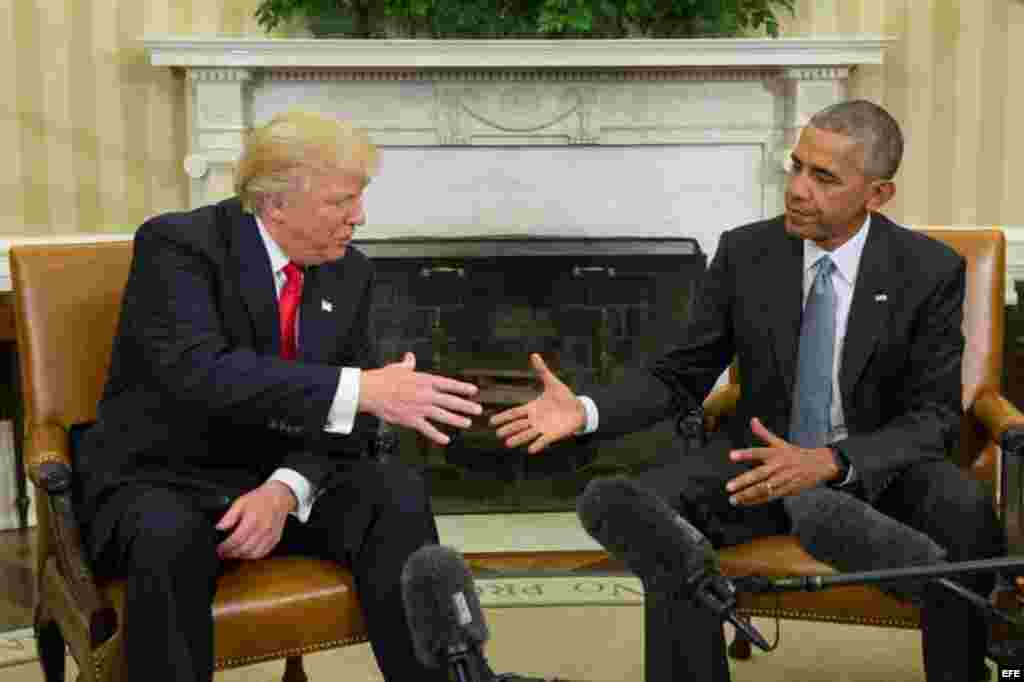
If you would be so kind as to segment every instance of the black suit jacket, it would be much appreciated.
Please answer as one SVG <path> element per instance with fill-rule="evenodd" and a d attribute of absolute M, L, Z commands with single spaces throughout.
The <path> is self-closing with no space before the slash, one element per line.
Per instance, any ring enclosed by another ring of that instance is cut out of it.
<path fill-rule="evenodd" d="M 916 461 L 945 457 L 959 433 L 962 395 L 961 360 L 964 344 L 961 328 L 965 282 L 965 260 L 944 244 L 895 224 L 877 212 L 872 218 L 857 277 L 840 363 L 840 387 L 848 437 L 838 445 L 855 468 L 867 501 L 874 502 L 892 478 Z M 786 235 L 782 216 L 725 232 L 701 285 L 691 318 L 678 347 L 620 385 L 590 392 L 599 409 L 601 434 L 615 435 L 643 428 L 670 415 L 694 408 L 735 355 L 740 369 L 741 396 L 728 436 L 735 448 L 764 445 L 750 433 L 749 420 L 757 415 L 773 433 L 785 438 L 789 428 L 803 300 L 803 240 Z"/>
<path fill-rule="evenodd" d="M 279 466 L 295 469 L 317 486 L 324 485 L 342 460 L 361 454 L 376 431 L 377 420 L 359 415 L 353 435 L 343 436 L 323 432 L 343 366 L 368 368 L 379 365 L 369 324 L 373 265 L 353 247 L 337 262 L 307 268 L 299 317 L 299 362 L 280 360 L 277 300 L 269 259 L 253 216 L 244 212 L 236 198 L 192 211 L 162 215 L 147 222 L 138 230 L 108 377 L 96 424 L 86 432 L 77 455 L 79 510 L 87 524 L 106 494 L 127 483 L 147 481 L 179 487 L 222 502 L 260 485 Z"/>

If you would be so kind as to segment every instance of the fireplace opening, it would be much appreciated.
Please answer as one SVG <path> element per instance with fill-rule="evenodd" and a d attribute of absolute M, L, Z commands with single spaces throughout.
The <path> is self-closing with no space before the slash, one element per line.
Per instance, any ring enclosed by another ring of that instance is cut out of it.
<path fill-rule="evenodd" d="M 468 430 L 444 429 L 453 439 L 447 447 L 436 446 L 412 431 L 401 429 L 397 455 L 423 473 L 430 485 L 435 513 L 472 513 L 569 511 L 588 481 L 597 476 L 639 473 L 669 446 L 675 432 L 673 419 L 645 432 L 598 445 L 568 440 L 532 457 L 522 448 L 506 450 L 487 423 L 492 414 L 536 397 L 541 389 L 528 363 L 529 352 L 541 353 L 549 367 L 575 391 L 585 393 L 588 386 L 609 384 L 671 347 L 689 313 L 695 282 L 706 265 L 697 241 L 689 238 L 496 238 L 402 239 L 356 242 L 377 267 L 373 320 L 383 362 L 397 362 L 405 351 L 415 352 L 419 369 L 477 383 L 484 412 Z"/>

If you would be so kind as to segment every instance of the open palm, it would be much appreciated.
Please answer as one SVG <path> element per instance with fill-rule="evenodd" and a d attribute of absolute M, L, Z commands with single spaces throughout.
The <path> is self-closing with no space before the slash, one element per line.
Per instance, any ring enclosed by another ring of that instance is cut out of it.
<path fill-rule="evenodd" d="M 529 454 L 539 453 L 549 445 L 576 433 L 584 426 L 586 418 L 583 406 L 572 391 L 547 367 L 539 354 L 531 354 L 530 362 L 543 387 L 541 395 L 529 402 L 494 415 L 490 420 L 490 425 L 498 427 L 496 433 L 510 449 L 529 443 L 527 450 Z"/>

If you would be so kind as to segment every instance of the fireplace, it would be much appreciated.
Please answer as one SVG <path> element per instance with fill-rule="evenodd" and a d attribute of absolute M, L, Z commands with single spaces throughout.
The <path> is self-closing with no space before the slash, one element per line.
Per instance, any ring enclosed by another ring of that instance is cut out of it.
<path fill-rule="evenodd" d="M 462 374 L 483 386 L 489 410 L 526 399 L 536 391 L 527 369 L 528 350 L 538 349 L 570 384 L 613 379 L 675 337 L 678 320 L 686 316 L 693 279 L 713 253 L 721 230 L 780 213 L 785 179 L 783 164 L 810 114 L 847 96 L 847 76 L 861 64 L 881 65 L 887 37 L 865 35 L 785 39 L 412 41 L 266 39 L 251 37 L 150 35 L 142 41 L 153 65 L 181 72 L 189 137 L 181 162 L 190 179 L 189 206 L 201 206 L 231 193 L 233 168 L 247 130 L 286 108 L 304 108 L 339 115 L 366 129 L 382 151 L 381 172 L 367 190 L 368 220 L 364 247 L 379 263 L 378 335 L 391 361 L 408 348 L 417 353 L 419 364 Z M 571 512 L 503 513 L 509 510 L 568 510 L 586 477 L 641 468 L 674 435 L 671 423 L 586 452 L 568 451 L 530 458 L 498 448 L 487 429 L 474 429 L 449 449 L 434 448 L 401 429 L 400 456 L 421 467 L 432 483 L 441 538 L 465 552 L 579 550 L 596 548 Z"/>
<path fill-rule="evenodd" d="M 610 383 L 670 346 L 690 310 L 694 282 L 705 266 L 705 257 L 694 238 L 610 238 L 600 239 L 489 237 L 450 239 L 403 239 L 361 242 L 357 245 L 375 261 L 376 272 L 374 330 L 385 362 L 397 361 L 406 350 L 416 353 L 418 368 L 477 383 L 485 411 L 468 431 L 449 430 L 453 442 L 441 448 L 411 431 L 401 429 L 397 456 L 421 471 L 431 484 L 435 512 L 446 513 L 571 510 L 586 483 L 596 475 L 641 472 L 673 436 L 674 422 L 600 447 L 564 441 L 541 456 L 527 456 L 525 449 L 507 450 L 487 425 L 489 415 L 532 398 L 540 392 L 528 363 L 528 352 L 540 352 L 553 370 L 576 391 Z"/>

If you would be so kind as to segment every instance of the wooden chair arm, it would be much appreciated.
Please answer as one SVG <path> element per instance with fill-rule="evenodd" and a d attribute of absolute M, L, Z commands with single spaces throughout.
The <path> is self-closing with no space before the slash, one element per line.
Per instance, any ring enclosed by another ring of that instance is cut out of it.
<path fill-rule="evenodd" d="M 705 400 L 703 406 L 705 431 L 709 433 L 717 431 L 723 418 L 733 415 L 739 398 L 740 390 L 739 384 L 729 383 L 712 390 Z"/>
<path fill-rule="evenodd" d="M 61 426 L 54 424 L 33 427 L 25 454 L 25 461 L 26 473 L 30 481 L 39 489 L 47 490 L 42 477 L 41 468 L 43 464 L 61 464 L 71 470 L 71 459 L 69 451 L 69 443 L 67 431 Z M 47 471 L 54 471 L 51 466 Z"/>
<path fill-rule="evenodd" d="M 971 411 L 973 415 L 1003 449 L 1005 454 L 1017 456 L 1021 454 L 1021 446 L 1024 442 L 1024 414 L 1001 394 L 991 391 L 983 394 L 971 405 Z"/>
<path fill-rule="evenodd" d="M 117 629 L 117 616 L 114 608 L 98 589 L 84 551 L 78 522 L 72 504 L 72 473 L 66 432 L 60 426 L 50 426 L 34 430 L 27 458 L 27 468 L 31 479 L 41 494 L 39 500 L 47 506 L 47 522 L 40 525 L 39 532 L 48 534 L 46 539 L 40 544 L 51 551 L 56 558 L 57 570 L 64 580 L 79 611 L 88 624 L 90 642 L 95 647 L 108 640 Z"/>

